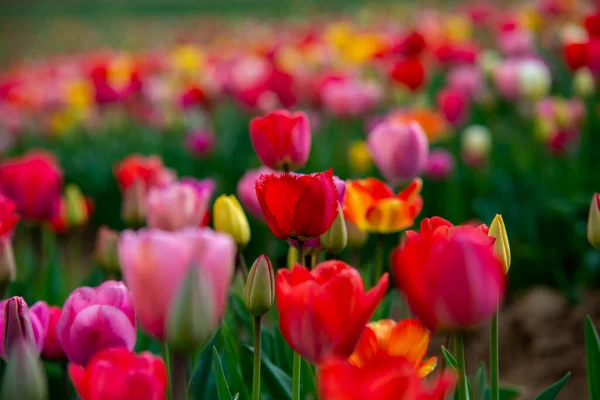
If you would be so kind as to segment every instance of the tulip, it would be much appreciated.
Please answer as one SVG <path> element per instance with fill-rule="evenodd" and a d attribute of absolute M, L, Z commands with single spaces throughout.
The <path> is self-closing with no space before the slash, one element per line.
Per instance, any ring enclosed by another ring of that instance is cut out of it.
<path fill-rule="evenodd" d="M 261 317 L 271 309 L 275 299 L 275 279 L 272 265 L 268 257 L 264 255 L 260 255 L 255 261 L 251 268 L 244 288 L 243 295 L 244 303 L 251 314 L 256 317 Z"/>
<path fill-rule="evenodd" d="M 343 213 L 343 209 L 340 205 L 338 209 L 338 214 L 334 222 L 327 232 L 326 232 L 321 236 L 320 241 L 321 246 L 330 254 L 337 254 L 342 252 L 346 246 L 348 241 L 348 236 L 347 229 Z"/>
<path fill-rule="evenodd" d="M 436 180 L 441 180 L 447 178 L 453 173 L 455 162 L 452 153 L 442 148 L 437 148 L 430 151 L 425 170 L 425 175 L 430 178 Z"/>
<path fill-rule="evenodd" d="M 519 90 L 522 96 L 528 99 L 535 100 L 541 99 L 549 93 L 551 88 L 551 73 L 547 65 L 538 60 L 527 60 L 521 62 L 519 69 Z"/>
<path fill-rule="evenodd" d="M 435 217 L 424 219 L 421 224 L 421 232 L 407 231 L 406 240 L 392 255 L 392 265 L 399 288 L 403 291 L 412 311 L 427 328 L 435 332 L 461 330 L 467 329 L 485 322 L 496 312 L 504 296 L 506 285 L 502 263 L 493 253 L 493 239 L 488 237 L 486 227 L 454 226 L 443 218 Z"/>
<path fill-rule="evenodd" d="M 405 319 L 397 323 L 392 320 L 382 320 L 368 323 L 355 350 L 349 358 L 349 362 L 353 365 L 360 367 L 364 366 L 381 353 L 392 356 L 401 356 L 412 362 L 419 375 L 423 377 L 433 371 L 437 363 L 437 357 L 424 358 L 427 352 L 430 339 L 430 333 L 420 322 L 414 319 Z"/>
<path fill-rule="evenodd" d="M 122 206 L 121 211 L 121 218 L 129 225 L 136 226 L 143 225 L 145 218 L 145 190 L 143 181 L 140 179 L 136 179 L 132 185 L 124 189 Z"/>
<path fill-rule="evenodd" d="M 401 356 L 392 356 L 384 353 L 380 353 L 361 366 L 354 365 L 346 360 L 338 358 L 329 358 L 318 370 L 318 375 L 320 399 L 325 400 L 403 399 L 439 400 L 448 398 L 454 387 L 455 378 L 452 373 L 446 372 L 426 382 L 415 369 L 413 362 Z"/>
<path fill-rule="evenodd" d="M 216 138 L 214 134 L 210 130 L 201 129 L 197 130 L 194 130 L 188 133 L 185 141 L 186 147 L 190 153 L 196 156 L 201 157 L 206 157 L 212 153 L 216 144 Z"/>
<path fill-rule="evenodd" d="M 348 151 L 348 160 L 352 171 L 358 174 L 364 174 L 368 172 L 373 164 L 373 160 L 370 152 L 366 142 L 361 140 L 362 141 L 356 141 L 350 144 Z"/>
<path fill-rule="evenodd" d="M 33 345 L 34 350 L 38 353 L 42 350 L 47 333 L 49 318 L 48 307 L 45 302 L 39 301 L 29 309 L 24 301 L 21 297 L 14 297 L 0 301 L 0 332 L 4 332 L 4 337 L 0 344 L 0 357 L 4 358 L 8 355 L 10 344 L 5 342 L 14 342 L 24 338 Z"/>
<path fill-rule="evenodd" d="M 595 193 L 591 201 L 587 227 L 587 237 L 590 244 L 594 247 L 600 250 L 600 194 Z"/>
<path fill-rule="evenodd" d="M 150 188 L 158 186 L 161 187 L 167 185 L 175 180 L 175 175 L 173 171 L 166 168 L 159 156 L 144 157 L 136 154 L 127 157 L 114 168 L 114 173 L 121 190 L 124 191 L 132 186 L 136 180 L 140 180 L 143 184 L 144 192 Z"/>
<path fill-rule="evenodd" d="M 43 358 L 51 360 L 61 360 L 66 358 L 66 356 L 57 335 L 57 325 L 62 313 L 60 307 L 54 306 L 49 306 L 48 308 L 49 316 L 47 328 L 47 334 L 45 338 L 42 352 Z M 32 312 L 34 311 L 32 307 Z"/>
<path fill-rule="evenodd" d="M 123 348 L 111 348 L 97 352 L 86 366 L 69 363 L 68 372 L 77 393 L 81 400 L 99 400 L 103 399 L 120 400 L 140 399 L 149 400 L 164 400 L 167 387 L 167 372 L 163 360 L 149 352 L 135 354 Z"/>
<path fill-rule="evenodd" d="M 346 79 L 342 81 L 333 81 L 328 83 L 321 88 L 321 95 L 324 109 L 330 114 L 339 118 L 345 118 L 356 117 L 364 115 L 373 110 L 383 97 L 383 93 L 381 87 L 376 82 L 362 81 L 355 79 Z"/>
<path fill-rule="evenodd" d="M 368 178 L 363 180 L 348 181 L 344 209 L 344 217 L 361 231 L 376 233 L 393 233 L 409 227 L 413 224 L 416 217 L 421 211 L 423 202 L 420 193 L 422 183 L 419 178 L 414 179 L 404 190 L 395 195 L 391 189 L 384 183 L 374 178 Z"/>
<path fill-rule="evenodd" d="M 42 151 L 32 151 L 19 158 L 9 159 L 0 165 L 0 192 L 16 202 L 18 211 L 25 219 L 34 220 L 48 220 L 52 215 L 55 204 L 60 198 L 62 186 L 62 171 L 53 155 Z"/>
<path fill-rule="evenodd" d="M 215 202 L 213 210 L 214 220 L 214 226 L 216 231 L 226 233 L 230 235 L 238 246 L 242 248 L 246 246 L 250 239 L 250 231 L 249 224 L 243 209 L 237 199 L 234 195 L 221 195 Z"/>
<path fill-rule="evenodd" d="M 492 137 L 491 133 L 487 127 L 480 125 L 470 125 L 463 133 L 461 143 L 461 150 L 463 161 L 471 167 L 476 167 L 485 163 L 489 158 L 492 146 Z"/>
<path fill-rule="evenodd" d="M 498 47 L 505 56 L 510 57 L 517 57 L 531 55 L 535 53 L 535 46 L 534 39 L 531 33 L 527 30 L 519 28 L 509 30 L 505 30 L 501 32 L 498 38 Z"/>
<path fill-rule="evenodd" d="M 10 349 L 2 383 L 2 388 L 0 393 L 0 397 L 4 399 L 35 400 L 44 400 L 48 399 L 48 390 L 46 374 L 44 366 L 39 359 L 39 355 L 34 347 L 28 341 L 18 341 Z"/>
<path fill-rule="evenodd" d="M 460 92 L 470 100 L 475 100 L 480 97 L 485 87 L 485 80 L 481 70 L 479 67 L 470 65 L 461 65 L 453 68 L 448 74 L 448 87 L 452 89 Z"/>
<path fill-rule="evenodd" d="M 198 226 L 207 210 L 209 199 L 206 195 L 202 196 L 190 185 L 184 183 L 176 182 L 162 188 L 153 188 L 149 190 L 146 198 L 145 211 L 147 223 L 149 227 L 170 231 L 176 231 L 188 227 Z"/>
<path fill-rule="evenodd" d="M 105 226 L 103 226 L 98 230 L 95 249 L 96 263 L 106 271 L 115 272 L 119 272 L 120 270 L 118 258 L 118 245 L 119 233 Z"/>
<path fill-rule="evenodd" d="M 589 68 L 585 67 L 577 70 L 574 75 L 572 83 L 573 87 L 573 92 L 578 96 L 585 98 L 591 96 L 595 91 L 595 80 L 593 75 Z"/>
<path fill-rule="evenodd" d="M 390 78 L 394 81 L 414 92 L 421 88 L 425 80 L 426 76 L 425 69 L 421 60 L 417 57 L 408 57 L 395 64 L 390 74 Z"/>
<path fill-rule="evenodd" d="M 469 113 L 469 108 L 470 106 L 468 97 L 462 92 L 457 89 L 447 88 L 438 93 L 437 98 L 438 107 L 441 110 L 448 122 L 454 125 L 460 125 L 467 120 Z"/>
<path fill-rule="evenodd" d="M 498 91 L 505 99 L 510 100 L 516 99 L 520 93 L 520 63 L 521 62 L 509 59 L 497 65 L 493 72 L 493 79 L 495 86 Z"/>
<path fill-rule="evenodd" d="M 249 214 L 262 221 L 266 221 L 260 205 L 255 188 L 256 183 L 261 174 L 267 174 L 274 173 L 274 171 L 266 167 L 262 167 L 252 170 L 247 170 L 239 181 L 237 187 L 237 196 L 244 208 Z"/>
<path fill-rule="evenodd" d="M 352 354 L 359 340 L 365 325 L 369 320 L 386 291 L 388 284 L 388 275 L 384 274 L 374 288 L 365 293 L 363 282 L 358 271 L 341 261 L 331 260 L 319 264 L 311 271 L 299 265 L 295 265 L 292 270 L 282 268 L 278 271 L 276 281 L 277 305 L 280 318 L 279 326 L 283 336 L 289 345 L 304 358 L 310 362 L 319 364 L 331 356 L 346 358 Z"/>
<path fill-rule="evenodd" d="M 82 287 L 74 290 L 69 296 L 63 305 L 62 312 L 56 327 L 56 334 L 69 361 L 84 366 L 97 352 L 106 348 L 121 346 L 130 350 L 134 348 L 136 340 L 135 317 L 132 295 L 122 282 L 108 281 L 96 288 Z"/>
<path fill-rule="evenodd" d="M 489 236 L 495 238 L 494 247 L 494 253 L 500 260 L 504 268 L 504 273 L 507 274 L 510 267 L 511 259 L 510 247 L 506 230 L 502 216 L 500 214 L 496 214 L 496 215 L 489 227 Z"/>
<path fill-rule="evenodd" d="M 16 212 L 17 204 L 9 198 L 0 193 L 0 238 L 5 238 L 10 237 L 13 230 L 18 222 L 20 218 Z"/>
<path fill-rule="evenodd" d="M 308 117 L 303 112 L 291 113 L 285 110 L 278 110 L 270 113 L 264 117 L 258 117 L 253 119 L 250 124 L 250 136 L 254 149 L 264 165 L 270 168 L 289 171 L 302 167 L 307 162 L 311 144 L 311 135 Z"/>
<path fill-rule="evenodd" d="M 221 318 L 226 308 L 229 288 L 235 265 L 236 246 L 229 235 L 215 232 L 207 228 L 187 228 L 180 231 L 170 232 L 153 229 L 144 229 L 137 232 L 129 231 L 122 233 L 119 243 L 119 259 L 123 275 L 133 296 L 139 321 L 144 330 L 159 340 L 165 339 L 165 327 L 173 304 L 191 266 L 203 270 L 199 276 L 211 284 L 213 300 L 212 319 L 202 315 L 195 316 L 207 324 L 216 324 Z"/>
<path fill-rule="evenodd" d="M 400 183 L 410 181 L 419 175 L 424 168 L 428 155 L 428 139 L 418 123 L 402 124 L 390 121 L 379 124 L 374 130 L 370 132 L 367 141 L 367 145 L 375 163 L 382 174 L 387 180 L 393 183 Z"/>
<path fill-rule="evenodd" d="M 256 190 L 257 196 L 268 225 L 275 236 L 280 239 L 306 240 L 319 237 L 329 229 L 337 216 L 338 194 L 333 178 L 332 169 L 321 173 L 300 176 L 287 173 L 279 175 L 271 174 L 261 174 L 256 184 Z"/>

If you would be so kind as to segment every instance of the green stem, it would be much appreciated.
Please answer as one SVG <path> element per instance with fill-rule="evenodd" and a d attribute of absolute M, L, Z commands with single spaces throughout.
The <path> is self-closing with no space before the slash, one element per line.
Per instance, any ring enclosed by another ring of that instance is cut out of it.
<path fill-rule="evenodd" d="M 292 400 L 300 400 L 300 388 L 301 366 L 301 359 L 300 355 L 296 352 L 294 352 L 293 357 L 293 365 L 292 388 Z M 298 258 L 299 262 L 303 265 L 305 260 L 304 257 L 304 241 L 298 241 Z"/>
<path fill-rule="evenodd" d="M 171 399 L 172 398 L 171 387 L 171 372 L 172 374 L 171 367 L 171 359 L 169 351 L 168 344 L 165 342 L 163 342 L 162 347 L 162 351 L 168 379 L 167 380 L 168 387 L 167 388 L 167 399 Z"/>
<path fill-rule="evenodd" d="M 491 395 L 490 400 L 499 400 L 499 353 L 498 330 L 498 326 L 499 318 L 497 312 L 493 317 L 491 322 L 490 343 L 490 393 Z"/>
<path fill-rule="evenodd" d="M 259 316 L 254 318 L 254 360 L 253 381 L 253 385 L 252 400 L 260 400 L 260 394 L 261 354 L 261 317 Z"/>
<path fill-rule="evenodd" d="M 63 361 L 61 362 L 61 366 L 63 377 L 63 381 L 65 393 L 65 400 L 71 400 L 71 388 L 70 379 L 68 373 L 68 363 L 67 361 Z"/>
<path fill-rule="evenodd" d="M 382 276 L 383 272 L 383 255 L 384 251 L 383 240 L 383 234 L 376 234 L 376 248 L 375 261 L 375 265 L 372 278 L 371 287 L 376 286 L 378 279 Z"/>
<path fill-rule="evenodd" d="M 243 276 L 243 281 L 246 282 L 248 275 L 248 268 L 242 251 L 241 249 L 237 251 L 238 260 L 238 264 Z"/>
<path fill-rule="evenodd" d="M 170 367 L 171 371 L 170 377 L 172 400 L 188 400 L 188 393 L 189 365 L 188 355 L 172 350 L 169 351 L 170 357 Z"/>
<path fill-rule="evenodd" d="M 458 386 L 458 400 L 469 400 L 467 381 L 466 374 L 466 369 L 464 345 L 464 338 L 463 334 L 459 332 L 460 333 L 455 334 L 454 341 L 454 348 L 455 356 L 457 360 L 459 377 Z"/>

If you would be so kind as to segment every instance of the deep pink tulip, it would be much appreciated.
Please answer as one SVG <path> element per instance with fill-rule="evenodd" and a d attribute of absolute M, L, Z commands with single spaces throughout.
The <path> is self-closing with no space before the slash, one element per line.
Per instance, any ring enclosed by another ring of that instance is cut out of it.
<path fill-rule="evenodd" d="M 5 161 L 0 166 L 0 192 L 16 202 L 18 211 L 25 219 L 36 220 L 48 220 L 53 214 L 55 205 L 60 199 L 62 188 L 62 170 L 52 154 L 42 151 L 31 151 L 23 156 Z"/>
<path fill-rule="evenodd" d="M 375 163 L 382 174 L 387 180 L 393 183 L 398 183 L 410 181 L 419 175 L 425 166 L 428 155 L 428 140 L 426 135 L 419 124 L 415 122 L 406 124 L 390 121 L 379 124 L 374 130 L 370 132 L 367 141 L 367 145 Z"/>
<path fill-rule="evenodd" d="M 465 122 L 468 116 L 470 106 L 468 97 L 461 91 L 453 88 L 446 88 L 438 93 L 437 100 L 439 108 L 449 122 L 454 125 L 459 125 Z"/>
<path fill-rule="evenodd" d="M 86 287 L 77 288 L 69 296 L 62 307 L 62 314 L 56 326 L 56 333 L 67 357 L 71 362 L 81 365 L 86 365 L 87 361 L 97 352 L 103 349 L 113 347 L 124 347 L 131 351 L 134 347 L 136 342 L 135 315 L 131 293 L 122 282 L 108 281 L 96 288 Z"/>
<path fill-rule="evenodd" d="M 119 251 L 120 264 L 126 281 L 132 293 L 136 306 L 136 310 L 141 326 L 149 333 L 160 340 L 165 338 L 165 326 L 170 310 L 190 267 L 201 268 L 204 279 L 210 279 L 215 310 L 211 313 L 215 322 L 220 321 L 226 308 L 229 288 L 235 265 L 236 246 L 229 235 L 215 232 L 207 228 L 188 228 L 175 232 L 169 232 L 152 229 L 144 229 L 137 232 L 127 230 L 120 236 Z"/>
<path fill-rule="evenodd" d="M 259 203 L 255 188 L 256 182 L 261 174 L 266 174 L 273 173 L 276 172 L 266 167 L 261 167 L 257 169 L 247 170 L 239 181 L 237 187 L 237 196 L 245 211 L 264 222 L 265 218 Z"/>
<path fill-rule="evenodd" d="M 307 162 L 310 150 L 311 140 L 310 124 L 307 115 L 301 112 L 291 113 L 286 110 L 279 110 L 270 113 L 263 117 L 255 117 L 250 124 L 250 135 L 253 147 L 264 165 L 272 169 L 285 170 L 293 170 L 302 167 Z"/>
<path fill-rule="evenodd" d="M 441 148 L 435 148 L 429 154 L 425 169 L 425 174 L 430 178 L 434 180 L 441 180 L 449 176 L 453 173 L 455 162 L 453 155 L 445 149 Z"/>
<path fill-rule="evenodd" d="M 177 182 L 163 188 L 151 188 L 146 198 L 146 220 L 149 227 L 170 231 L 174 231 L 189 227 L 198 226 L 202 220 L 209 206 L 211 192 L 205 191 L 201 192 L 195 189 L 194 186 L 184 183 Z"/>
<path fill-rule="evenodd" d="M 205 157 L 211 154 L 215 146 L 216 142 L 216 137 L 213 132 L 207 129 L 198 129 L 189 132 L 186 137 L 185 142 L 186 147 L 191 154 L 200 157 Z"/>
<path fill-rule="evenodd" d="M 0 301 L 0 332 L 2 332 L 3 336 L 2 340 L 0 340 L 0 357 L 6 358 L 4 342 L 7 315 L 5 311 L 8 302 L 11 301 L 15 303 L 15 309 L 19 309 L 25 319 L 29 319 L 33 335 L 33 343 L 38 352 L 41 352 L 43 347 L 47 332 L 49 320 L 49 314 L 48 305 L 42 301 L 37 302 L 29 309 L 22 297 L 14 297 Z"/>
<path fill-rule="evenodd" d="M 48 306 L 49 316 L 49 320 L 47 328 L 47 333 L 42 350 L 42 354 L 44 358 L 52 360 L 58 360 L 67 358 L 58 338 L 56 328 L 62 313 L 60 307 L 56 306 Z M 32 312 L 34 311 L 32 307 Z"/>

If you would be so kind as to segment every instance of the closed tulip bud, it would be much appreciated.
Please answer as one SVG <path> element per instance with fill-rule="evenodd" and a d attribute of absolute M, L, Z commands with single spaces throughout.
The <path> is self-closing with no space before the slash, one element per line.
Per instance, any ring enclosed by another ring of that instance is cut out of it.
<path fill-rule="evenodd" d="M 67 208 L 68 222 L 68 226 L 81 226 L 87 223 L 89 216 L 85 198 L 79 187 L 70 183 L 65 189 L 65 196 Z"/>
<path fill-rule="evenodd" d="M 12 244 L 10 239 L 5 237 L 6 238 L 0 238 L 0 287 L 5 287 L 11 283 L 16 279 L 16 274 L 15 261 L 13 249 Z"/>
<path fill-rule="evenodd" d="M 233 195 L 221 195 L 216 199 L 213 209 L 214 226 L 216 231 L 226 233 L 230 235 L 238 246 L 243 247 L 247 245 L 250 239 L 250 230 L 247 218 L 237 198 Z"/>
<path fill-rule="evenodd" d="M 2 390 L 0 394 L 0 398 L 5 399 L 34 400 L 44 400 L 48 399 L 48 391 L 45 371 L 37 353 L 33 345 L 26 341 L 18 341 L 10 350 L 2 384 Z"/>
<path fill-rule="evenodd" d="M 488 236 L 495 238 L 494 247 L 494 253 L 501 262 L 504 268 L 504 273 L 507 274 L 511 263 L 511 257 L 510 246 L 505 226 L 502 216 L 497 213 L 489 228 Z"/>
<path fill-rule="evenodd" d="M 365 243 L 368 238 L 368 233 L 359 229 L 359 228 L 347 219 L 343 222 L 345 222 L 347 234 L 347 243 L 350 248 L 355 249 L 360 249 Z"/>
<path fill-rule="evenodd" d="M 245 304 L 251 314 L 256 317 L 260 317 L 267 313 L 271 308 L 275 299 L 275 279 L 272 265 L 268 257 L 264 255 L 260 255 L 253 264 L 250 270 L 244 289 L 243 296 Z"/>
<path fill-rule="evenodd" d="M 202 277 L 202 270 L 192 266 L 189 270 L 181 288 L 170 308 L 167 316 L 166 337 L 167 343 L 174 349 L 180 352 L 191 352 L 201 348 L 206 344 L 218 327 L 215 321 L 215 310 L 213 290 L 210 286 L 210 280 Z"/>
<path fill-rule="evenodd" d="M 481 125 L 472 125 L 464 131 L 461 142 L 462 146 L 462 157 L 464 162 L 468 165 L 472 167 L 478 166 L 485 163 L 488 159 L 492 148 L 492 137 L 489 129 Z"/>
<path fill-rule="evenodd" d="M 573 90 L 576 95 L 582 97 L 587 97 L 595 92 L 595 83 L 593 75 L 588 67 L 583 67 L 578 69 L 575 73 L 573 77 Z"/>
<path fill-rule="evenodd" d="M 119 273 L 120 269 L 118 258 L 118 247 L 119 233 L 105 226 L 102 226 L 98 232 L 95 251 L 96 259 L 97 263 L 105 270 Z"/>
<path fill-rule="evenodd" d="M 33 347 L 35 342 L 34 333 L 29 313 L 29 308 L 22 297 L 13 297 L 7 301 L 4 310 L 5 316 L 4 339 L 4 350 L 6 354 L 9 354 L 14 346 L 19 342 L 26 342 Z"/>
<path fill-rule="evenodd" d="M 600 250 L 600 194 L 595 193 L 592 199 L 589 213 L 587 231 L 587 235 L 589 243 L 595 248 Z"/>
<path fill-rule="evenodd" d="M 320 239 L 322 248 L 330 254 L 337 254 L 343 251 L 347 244 L 348 240 L 348 236 L 346 224 L 344 218 L 342 207 L 338 208 L 338 215 L 333 224 L 326 233 L 322 235 Z"/>
<path fill-rule="evenodd" d="M 136 179 L 131 186 L 124 190 L 122 204 L 122 218 L 129 226 L 142 226 L 145 220 L 145 186 L 143 181 L 139 179 Z"/>

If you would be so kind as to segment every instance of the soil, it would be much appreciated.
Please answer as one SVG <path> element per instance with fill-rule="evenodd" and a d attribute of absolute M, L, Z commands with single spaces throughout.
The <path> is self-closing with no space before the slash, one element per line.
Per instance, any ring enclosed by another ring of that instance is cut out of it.
<path fill-rule="evenodd" d="M 521 391 L 521 400 L 533 399 L 546 388 L 571 371 L 571 379 L 556 399 L 566 400 L 588 400 L 587 376 L 584 331 L 586 315 L 590 315 L 598 330 L 600 330 L 600 291 L 585 293 L 583 304 L 571 305 L 560 292 L 544 288 L 535 288 L 529 290 L 509 304 L 505 305 L 500 315 L 499 339 L 500 361 L 500 379 L 501 385 L 518 387 Z M 468 334 L 466 338 L 466 359 L 468 372 L 473 374 L 482 360 L 486 361 L 486 368 L 489 374 L 489 326 Z M 433 337 L 430 349 L 439 349 L 445 338 L 441 337 Z M 434 352 L 440 358 L 442 353 Z"/>

